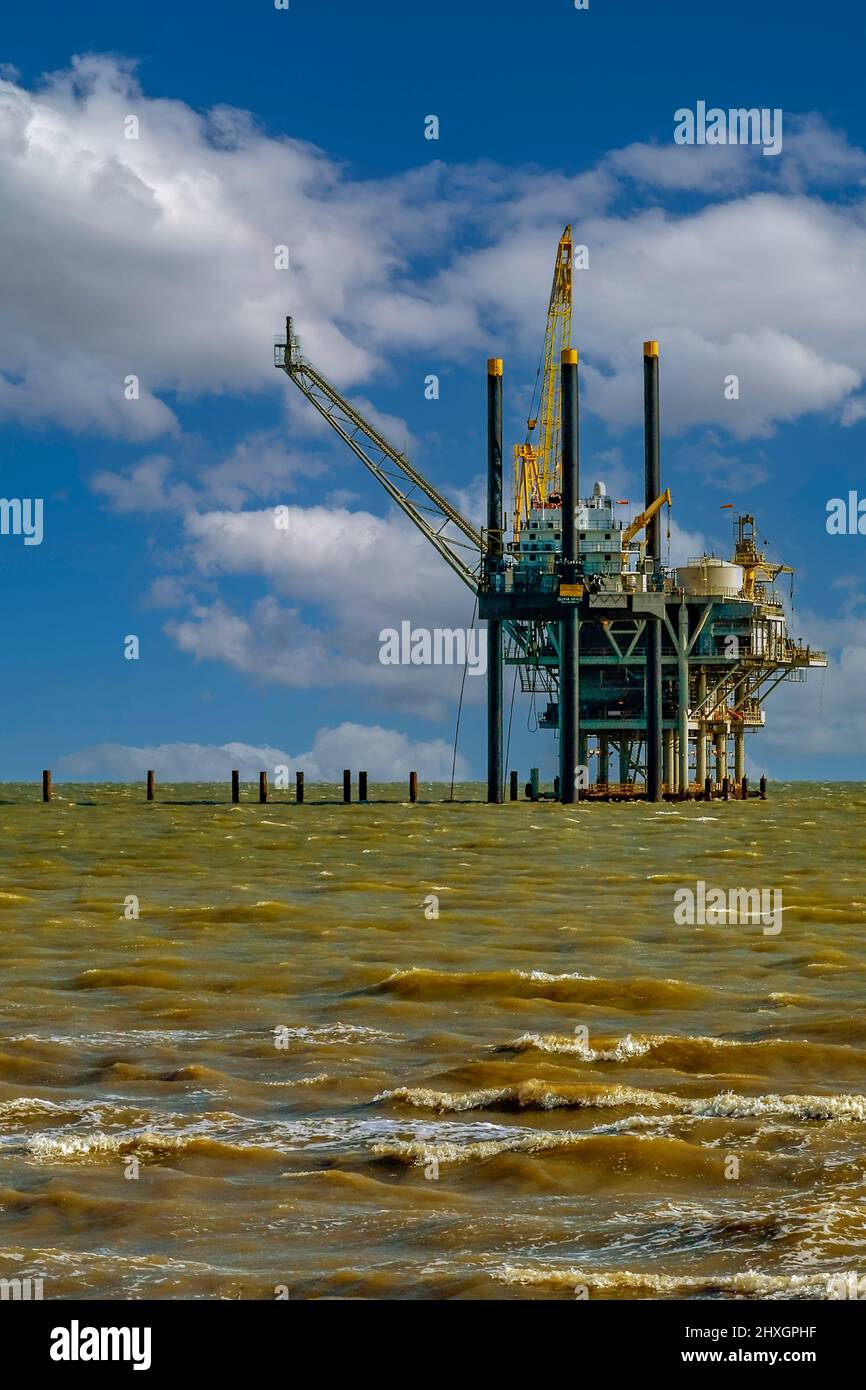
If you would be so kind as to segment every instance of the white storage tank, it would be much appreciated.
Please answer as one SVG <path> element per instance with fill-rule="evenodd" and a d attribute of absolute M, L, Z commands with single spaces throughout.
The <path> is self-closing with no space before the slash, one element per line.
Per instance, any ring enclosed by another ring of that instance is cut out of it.
<path fill-rule="evenodd" d="M 678 585 L 688 594 L 699 596 L 717 596 L 736 597 L 740 595 L 744 580 L 743 567 L 713 556 L 705 556 L 692 560 L 677 570 Z"/>

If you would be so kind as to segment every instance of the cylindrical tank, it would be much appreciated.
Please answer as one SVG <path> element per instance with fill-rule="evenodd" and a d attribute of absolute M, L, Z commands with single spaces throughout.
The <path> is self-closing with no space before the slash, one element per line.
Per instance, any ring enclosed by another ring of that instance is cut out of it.
<path fill-rule="evenodd" d="M 744 580 L 743 567 L 716 557 L 705 556 L 688 563 L 677 570 L 678 583 L 686 593 L 701 596 L 723 595 L 733 597 L 741 592 Z"/>

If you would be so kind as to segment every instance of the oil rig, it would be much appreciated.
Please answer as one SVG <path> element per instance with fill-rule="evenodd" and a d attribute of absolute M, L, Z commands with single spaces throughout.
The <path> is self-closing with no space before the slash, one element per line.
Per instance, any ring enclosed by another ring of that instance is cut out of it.
<path fill-rule="evenodd" d="M 505 798 L 503 743 L 504 667 L 511 667 L 522 691 L 545 701 L 537 723 L 559 737 L 559 771 L 554 794 L 565 804 L 583 799 L 735 797 L 746 796 L 745 731 L 764 727 L 764 700 L 783 680 L 804 681 L 809 668 L 827 666 L 826 654 L 791 638 L 775 579 L 791 567 L 768 560 L 758 546 L 753 515 L 737 516 L 730 559 L 704 554 L 673 570 L 662 556 L 661 511 L 672 508 L 670 491 L 660 485 L 659 343 L 644 341 L 644 506 L 636 518 L 625 524 L 601 481 L 581 497 L 579 438 L 579 359 L 571 344 L 573 243 L 567 226 L 558 244 L 543 350 L 525 438 L 513 451 L 513 497 L 510 534 L 503 502 L 503 359 L 487 362 L 487 511 L 485 527 L 477 529 L 302 355 L 291 317 L 275 342 L 274 359 L 478 599 L 478 617 L 487 622 L 487 801 L 500 804 Z M 539 795 L 535 773 L 527 794 Z"/>

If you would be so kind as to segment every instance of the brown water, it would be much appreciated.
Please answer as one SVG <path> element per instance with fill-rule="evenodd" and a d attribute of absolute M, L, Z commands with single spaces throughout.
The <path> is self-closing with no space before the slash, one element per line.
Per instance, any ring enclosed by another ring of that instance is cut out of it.
<path fill-rule="evenodd" d="M 863 1145 L 866 1096 L 864 785 L 773 786 L 767 803 L 648 805 L 309 804 L 225 805 L 226 787 L 161 788 L 159 804 L 146 805 L 140 787 L 60 787 L 47 807 L 32 786 L 0 788 L 0 1278 L 42 1276 L 45 1297 L 272 1297 L 505 1298 L 828 1297 L 834 1274 L 865 1271 Z M 713 887 L 781 889 L 783 930 L 772 936 L 759 923 L 677 926 L 673 892 L 700 879 Z M 139 920 L 123 915 L 130 894 L 140 900 Z M 308 788 L 309 799 L 335 797 L 335 788 Z"/>

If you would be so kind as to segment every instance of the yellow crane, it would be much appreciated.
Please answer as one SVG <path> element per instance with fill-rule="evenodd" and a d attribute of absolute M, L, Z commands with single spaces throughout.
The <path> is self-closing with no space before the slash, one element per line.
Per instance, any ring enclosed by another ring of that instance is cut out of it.
<path fill-rule="evenodd" d="M 514 446 L 515 481 L 514 486 L 514 534 L 516 539 L 532 505 L 545 505 L 561 492 L 561 404 L 559 368 L 562 350 L 571 346 L 573 245 L 571 225 L 567 225 L 559 241 L 548 310 L 544 350 L 537 377 L 524 444 Z M 533 415 L 540 380 L 541 384 L 539 411 Z"/>
<path fill-rule="evenodd" d="M 672 503 L 670 489 L 665 489 L 645 510 L 637 515 L 628 526 L 623 529 L 621 540 L 622 552 L 621 564 L 623 573 L 627 572 L 628 558 L 628 547 L 630 543 L 639 532 L 644 529 L 665 503 L 670 511 Z"/>
<path fill-rule="evenodd" d="M 737 518 L 738 533 L 734 551 L 733 562 L 743 567 L 744 575 L 743 594 L 746 599 L 755 601 L 758 582 L 765 580 L 772 583 L 780 573 L 794 574 L 793 568 L 781 563 L 768 562 L 763 552 L 757 550 L 754 535 L 754 517 L 747 514 Z"/>

